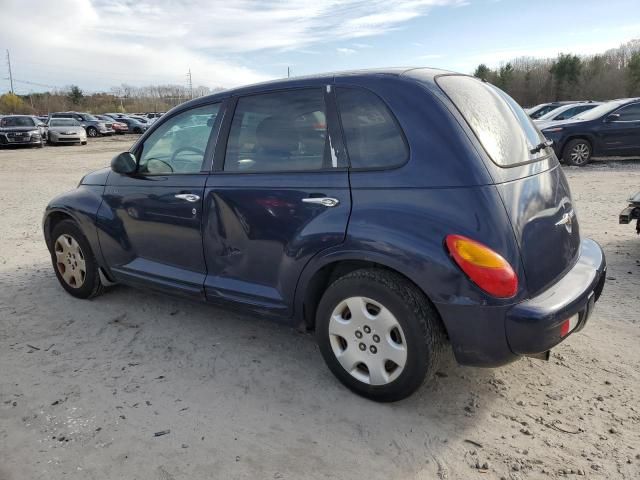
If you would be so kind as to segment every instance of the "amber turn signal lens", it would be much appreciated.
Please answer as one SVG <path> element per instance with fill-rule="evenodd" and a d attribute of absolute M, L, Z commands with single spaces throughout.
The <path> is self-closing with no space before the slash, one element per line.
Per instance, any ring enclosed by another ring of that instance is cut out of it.
<path fill-rule="evenodd" d="M 500 298 L 509 298 L 514 296 L 518 289 L 518 278 L 510 265 L 502 256 L 480 243 L 460 235 L 447 235 L 446 240 L 446 246 L 451 256 L 456 263 L 475 284 L 488 294 Z"/>

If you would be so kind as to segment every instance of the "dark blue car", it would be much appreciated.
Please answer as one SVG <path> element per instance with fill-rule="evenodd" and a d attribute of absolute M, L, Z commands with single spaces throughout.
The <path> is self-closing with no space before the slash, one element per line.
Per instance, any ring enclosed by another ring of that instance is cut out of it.
<path fill-rule="evenodd" d="M 640 156 L 640 98 L 609 101 L 568 120 L 554 122 L 544 126 L 542 132 L 547 138 L 553 141 L 553 147 L 557 156 L 569 165 L 578 166 L 585 166 L 593 156 Z"/>
<path fill-rule="evenodd" d="M 449 344 L 460 364 L 495 367 L 525 356 L 548 357 L 549 350 L 585 324 L 604 286 L 605 259 L 599 245 L 581 237 L 567 181 L 552 149 L 522 109 L 502 91 L 472 77 L 429 69 L 399 69 L 335 74 L 279 81 L 226 91 L 183 104 L 160 118 L 129 150 L 113 158 L 111 167 L 86 175 L 77 189 L 51 200 L 44 217 L 44 233 L 58 280 L 72 296 L 92 298 L 114 281 L 261 313 L 316 333 L 319 348 L 333 374 L 356 393 L 384 402 L 405 398 L 436 370 L 444 348 Z"/>

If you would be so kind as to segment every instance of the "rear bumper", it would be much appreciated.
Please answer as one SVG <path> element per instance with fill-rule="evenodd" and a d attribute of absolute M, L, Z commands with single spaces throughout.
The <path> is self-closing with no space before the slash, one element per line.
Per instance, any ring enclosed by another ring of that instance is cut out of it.
<path fill-rule="evenodd" d="M 506 337 L 511 351 L 518 355 L 530 355 L 546 352 L 564 340 L 572 333 L 578 331 L 584 327 L 604 287 L 606 268 L 606 261 L 601 247 L 592 240 L 586 239 L 581 242 L 580 256 L 574 267 L 559 281 L 541 294 L 529 300 L 514 306 L 507 312 L 505 323 Z M 572 331 L 562 332 L 563 323 L 577 314 L 578 320 Z"/>
<path fill-rule="evenodd" d="M 580 257 L 572 269 L 553 285 L 538 296 L 514 305 L 492 306 L 455 303 L 435 303 L 445 325 L 456 360 L 463 365 L 483 367 L 495 367 L 507 364 L 525 355 L 534 355 L 546 352 L 575 332 L 583 328 L 604 286 L 606 269 L 606 261 L 602 250 L 597 243 L 589 239 L 581 241 Z M 575 328 L 566 335 L 562 336 L 562 323 L 577 314 L 579 319 Z"/>

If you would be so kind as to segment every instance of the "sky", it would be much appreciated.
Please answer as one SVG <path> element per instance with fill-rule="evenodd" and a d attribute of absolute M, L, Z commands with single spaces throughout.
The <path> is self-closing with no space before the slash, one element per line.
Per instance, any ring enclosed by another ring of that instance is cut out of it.
<path fill-rule="evenodd" d="M 493 67 L 519 56 L 554 57 L 559 53 L 593 54 L 605 51 L 640 36 L 640 0 L 291 0 L 287 1 L 221 0 L 0 0 L 0 94 L 9 90 L 6 50 L 10 52 L 15 92 L 22 94 L 75 84 L 87 92 L 106 91 L 115 85 L 186 84 L 186 75 L 190 68 L 194 85 L 228 88 L 286 76 L 288 66 L 292 76 L 351 69 L 399 66 L 428 66 L 469 73 L 481 62 Z"/>

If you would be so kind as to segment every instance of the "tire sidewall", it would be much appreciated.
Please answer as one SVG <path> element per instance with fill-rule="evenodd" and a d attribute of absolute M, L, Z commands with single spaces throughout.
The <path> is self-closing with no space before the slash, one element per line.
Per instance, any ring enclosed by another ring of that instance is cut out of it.
<path fill-rule="evenodd" d="M 51 244 L 49 248 L 55 274 L 63 288 L 72 295 L 79 298 L 88 298 L 93 296 L 100 283 L 98 268 L 97 264 L 90 246 L 87 240 L 76 223 L 70 220 L 63 220 L 54 227 L 51 237 Z M 75 288 L 68 284 L 62 277 L 57 267 L 57 262 L 55 252 L 55 243 L 58 237 L 63 234 L 67 234 L 74 238 L 80 246 L 85 260 L 86 273 L 84 282 L 81 287 Z"/>
<path fill-rule="evenodd" d="M 322 298 L 317 310 L 316 321 L 316 336 L 321 353 L 330 369 L 342 383 L 355 392 L 380 401 L 392 401 L 406 396 L 415 390 L 423 381 L 427 372 L 425 359 L 428 355 L 427 346 L 423 341 L 424 333 L 412 310 L 402 298 L 383 284 L 358 278 L 345 279 L 336 282 L 329 287 Z M 403 371 L 393 382 L 380 386 L 368 385 L 358 380 L 345 370 L 336 358 L 331 345 L 328 331 L 331 315 L 336 306 L 345 299 L 356 296 L 366 297 L 379 303 L 388 309 L 395 317 L 403 330 L 407 352 L 407 361 Z"/>
<path fill-rule="evenodd" d="M 92 137 L 97 137 L 98 135 L 98 130 L 94 127 L 91 127 L 87 128 L 87 136 Z"/>

